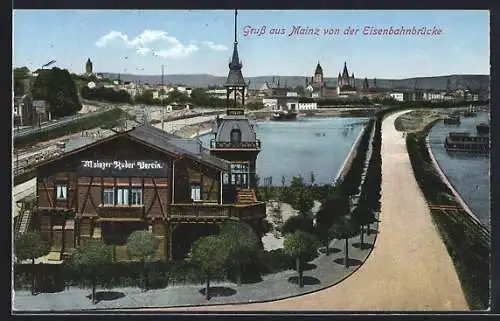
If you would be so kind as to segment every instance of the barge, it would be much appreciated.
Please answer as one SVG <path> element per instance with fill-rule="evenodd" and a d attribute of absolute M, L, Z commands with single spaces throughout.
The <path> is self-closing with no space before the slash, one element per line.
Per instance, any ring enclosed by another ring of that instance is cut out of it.
<path fill-rule="evenodd" d="M 480 123 L 480 124 L 476 126 L 476 128 L 478 135 L 488 135 L 490 131 L 490 127 L 489 124 L 485 123 Z"/>
<path fill-rule="evenodd" d="M 461 121 L 459 116 L 450 116 L 444 119 L 444 124 L 449 125 L 460 125 Z"/>
<path fill-rule="evenodd" d="M 472 153 L 489 153 L 490 145 L 489 136 L 473 136 L 467 132 L 450 132 L 448 136 L 445 139 L 444 145 L 447 151 L 471 152 Z"/>
<path fill-rule="evenodd" d="M 297 116 L 297 113 L 293 111 L 286 111 L 281 110 L 273 114 L 271 119 L 275 121 L 291 121 L 296 120 Z"/>

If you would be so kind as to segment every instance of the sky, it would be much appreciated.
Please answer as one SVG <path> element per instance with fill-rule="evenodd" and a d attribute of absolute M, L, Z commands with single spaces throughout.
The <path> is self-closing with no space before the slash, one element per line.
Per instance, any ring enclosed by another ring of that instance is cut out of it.
<path fill-rule="evenodd" d="M 321 64 L 325 77 L 337 77 L 346 61 L 350 72 L 359 77 L 396 79 L 457 74 L 490 74 L 489 12 L 485 10 L 428 10 L 424 11 L 374 10 L 238 10 L 237 23 L 238 51 L 243 64 L 243 76 L 279 75 L 284 76 L 312 76 L 317 63 Z M 26 66 L 33 70 L 52 60 L 56 60 L 55 66 L 83 74 L 88 57 L 93 62 L 94 72 L 132 73 L 146 75 L 161 74 L 161 66 L 164 65 L 165 74 L 209 74 L 226 77 L 234 40 L 234 11 L 228 10 L 15 10 L 13 14 L 13 67 Z M 426 28 L 432 31 L 440 29 L 440 34 L 428 35 L 364 35 L 370 27 L 377 29 Z M 313 29 L 313 34 L 291 34 L 296 26 Z M 324 34 L 329 28 L 338 29 L 339 34 Z M 356 34 L 344 34 L 345 29 L 358 30 Z"/>

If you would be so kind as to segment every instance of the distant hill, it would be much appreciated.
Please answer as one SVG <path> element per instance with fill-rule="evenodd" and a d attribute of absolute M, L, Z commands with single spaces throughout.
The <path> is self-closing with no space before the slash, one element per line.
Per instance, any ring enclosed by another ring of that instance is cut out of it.
<path fill-rule="evenodd" d="M 490 79 L 489 75 L 450 75 L 446 76 L 424 77 L 401 79 L 376 79 L 377 87 L 392 89 L 426 89 L 443 90 L 449 87 L 451 89 L 467 89 L 488 92 Z M 173 84 L 184 85 L 190 87 L 206 88 L 210 86 L 222 86 L 227 77 L 216 76 L 207 74 L 173 74 L 164 76 L 164 82 L 167 84 Z M 260 76 L 256 77 L 245 77 L 246 82 L 249 84 L 250 89 L 259 89 L 266 81 L 271 82 L 279 78 L 281 86 L 295 87 L 298 86 L 305 86 L 306 81 L 306 77 L 302 76 Z M 144 75 L 120 74 L 120 78 L 125 81 L 129 81 L 153 84 L 157 84 L 161 83 L 161 75 Z M 103 73 L 104 77 L 113 79 L 118 78 L 118 74 L 114 73 Z M 327 78 L 324 80 L 329 84 L 336 86 L 337 79 Z M 356 86 L 361 87 L 364 79 L 356 79 Z M 373 78 L 367 80 L 370 86 L 373 86 Z"/>

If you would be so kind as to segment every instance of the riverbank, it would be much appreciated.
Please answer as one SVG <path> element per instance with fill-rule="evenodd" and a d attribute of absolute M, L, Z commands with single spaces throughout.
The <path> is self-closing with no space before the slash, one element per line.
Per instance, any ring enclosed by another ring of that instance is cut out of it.
<path fill-rule="evenodd" d="M 431 210 L 431 217 L 452 260 L 460 280 L 461 285 L 469 306 L 471 310 L 484 310 L 489 307 L 490 279 L 490 240 L 489 233 L 470 215 L 461 207 L 458 198 L 451 197 L 452 191 L 439 174 L 437 168 L 431 159 L 429 148 L 426 148 L 426 138 L 433 124 L 431 122 L 421 131 L 408 134 L 406 143 L 412 164 L 414 176 L 417 180 L 420 188 L 428 204 L 432 205 Z"/>

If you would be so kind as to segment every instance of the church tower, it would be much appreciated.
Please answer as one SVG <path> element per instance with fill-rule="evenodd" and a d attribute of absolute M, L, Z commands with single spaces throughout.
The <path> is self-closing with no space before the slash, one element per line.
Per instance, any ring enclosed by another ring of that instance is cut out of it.
<path fill-rule="evenodd" d="M 238 190 L 256 188 L 256 160 L 261 148 L 260 140 L 258 140 L 253 126 L 246 116 L 243 108 L 245 99 L 244 94 L 246 85 L 242 73 L 242 62 L 239 60 L 237 34 L 237 10 L 235 11 L 234 42 L 233 53 L 231 61 L 229 64 L 229 73 L 225 83 L 227 106 L 226 115 L 217 119 L 217 127 L 215 136 L 210 143 L 210 153 L 231 163 L 231 173 L 225 174 L 222 180 L 222 187 L 224 191 L 224 195 L 234 195 L 227 198 L 235 197 Z M 238 93 L 241 93 L 241 105 L 236 104 L 238 97 Z M 234 102 L 231 95 L 234 92 Z"/>
<path fill-rule="evenodd" d="M 86 70 L 86 74 L 90 75 L 91 73 L 92 75 L 93 69 L 93 65 L 90 59 L 89 57 L 86 63 L 85 70 Z"/>
<path fill-rule="evenodd" d="M 318 62 L 315 70 L 313 84 L 314 86 L 319 88 L 323 88 L 324 82 L 324 77 L 323 70 L 319 62 L 318 60 Z"/>

